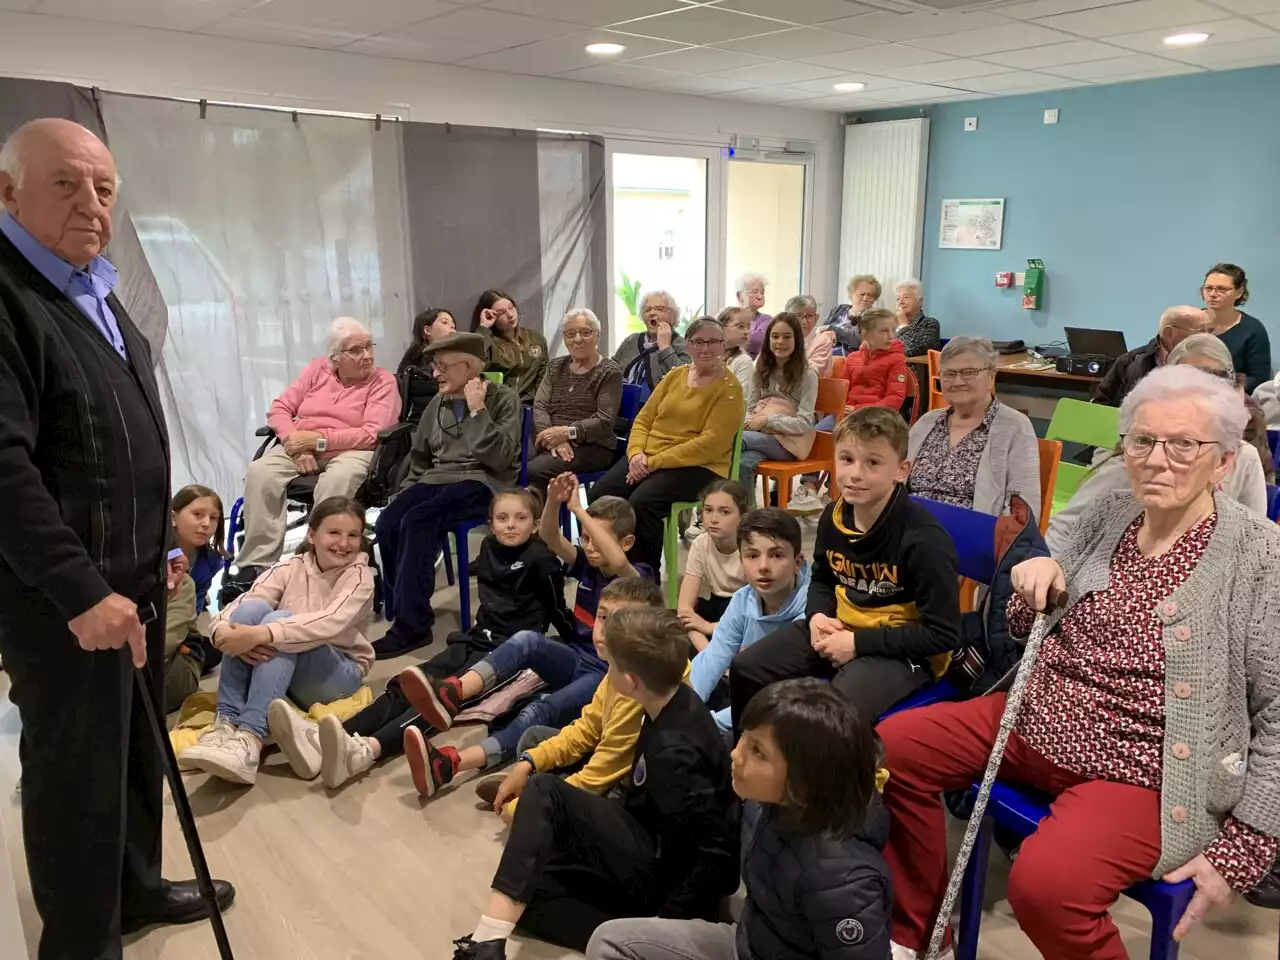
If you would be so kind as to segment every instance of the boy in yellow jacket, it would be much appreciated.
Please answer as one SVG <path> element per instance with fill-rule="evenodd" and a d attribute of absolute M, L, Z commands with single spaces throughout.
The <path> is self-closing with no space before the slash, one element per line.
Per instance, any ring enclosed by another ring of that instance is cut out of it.
<path fill-rule="evenodd" d="M 603 796 L 629 772 L 644 713 L 639 702 L 618 692 L 607 675 L 577 720 L 562 729 L 534 726 L 525 732 L 518 746 L 518 760 L 509 772 L 480 779 L 475 790 L 509 824 L 518 799 L 532 773 L 576 768 L 565 777 L 566 783 Z M 660 586 L 644 577 L 620 577 L 605 585 L 600 594 L 592 638 L 598 655 L 605 659 L 604 630 L 609 616 L 620 610 L 633 607 L 663 608 L 664 600 Z"/>

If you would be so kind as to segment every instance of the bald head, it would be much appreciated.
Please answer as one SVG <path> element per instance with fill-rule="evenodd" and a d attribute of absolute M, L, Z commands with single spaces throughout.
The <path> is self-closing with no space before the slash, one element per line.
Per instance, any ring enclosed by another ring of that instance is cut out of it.
<path fill-rule="evenodd" d="M 1159 324 L 1158 337 L 1165 350 L 1169 351 L 1191 335 L 1212 331 L 1211 319 L 1205 310 L 1189 305 L 1180 305 L 1168 308 L 1162 312 Z"/>
<path fill-rule="evenodd" d="M 0 149 L 0 201 L 7 212 L 43 245 L 78 268 L 83 268 L 106 247 L 111 237 L 111 212 L 116 200 L 118 178 L 112 155 L 98 137 L 82 126 L 64 119 L 46 118 L 28 122 L 12 133 Z"/>

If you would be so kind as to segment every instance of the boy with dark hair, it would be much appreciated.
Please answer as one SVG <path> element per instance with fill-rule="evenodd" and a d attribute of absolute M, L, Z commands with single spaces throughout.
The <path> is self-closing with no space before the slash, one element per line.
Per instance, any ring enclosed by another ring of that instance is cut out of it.
<path fill-rule="evenodd" d="M 906 459 L 908 426 L 897 412 L 884 407 L 866 407 L 845 418 L 833 433 L 838 498 L 826 508 L 819 522 L 807 607 L 808 623 L 783 627 L 742 653 L 730 667 L 730 697 L 735 725 L 753 694 L 770 683 L 799 675 L 828 678 L 872 722 L 895 704 L 940 676 L 960 642 L 957 557 L 951 538 L 926 509 L 910 499 L 905 486 L 911 463 Z"/>
<path fill-rule="evenodd" d="M 488 693 L 528 667 L 551 689 L 542 692 L 509 723 L 477 745 L 458 750 L 452 746 L 434 747 L 416 725 L 405 728 L 404 749 L 416 789 L 428 798 L 463 771 L 500 766 L 514 758 L 522 735 L 533 726 L 560 728 L 576 719 L 593 697 L 609 666 L 596 652 L 591 635 L 601 588 L 619 576 L 651 576 L 646 565 L 632 566 L 626 554 L 634 542 L 635 515 L 630 505 L 619 497 L 603 497 L 586 510 L 577 501 L 577 477 L 568 472 L 551 481 L 540 524 L 540 540 L 569 567 L 566 576 L 578 579 L 572 635 L 559 641 L 532 630 L 519 631 L 464 674 L 435 680 L 419 667 L 409 667 L 397 677 L 404 695 L 433 731 L 448 731 L 464 702 Z M 583 532 L 581 546 L 575 547 L 565 540 L 559 529 L 559 506 L 567 501 Z"/>
<path fill-rule="evenodd" d="M 801 530 L 799 522 L 788 511 L 766 506 L 747 513 L 740 523 L 737 536 L 743 571 L 748 582 L 734 594 L 709 643 L 692 661 L 690 684 L 701 699 L 708 701 L 721 684 L 726 670 L 737 655 L 776 629 L 804 619 L 806 599 L 810 581 L 810 570 L 801 550 Z M 717 724 L 725 732 L 732 729 L 730 710 L 727 706 L 712 712 Z"/>
<path fill-rule="evenodd" d="M 687 633 L 674 611 L 634 609 L 611 614 L 605 634 L 610 679 L 618 691 L 640 703 L 646 715 L 635 748 L 635 759 L 620 803 L 576 789 L 558 778 L 540 773 L 531 778 L 516 810 L 509 839 L 493 881 L 490 899 L 473 935 L 456 940 L 454 960 L 504 960 L 506 942 L 518 922 L 530 934 L 581 951 L 598 925 L 611 918 L 655 915 L 680 919 L 715 920 L 721 899 L 736 891 L 739 807 L 732 789 L 728 752 L 720 734 L 697 695 L 681 682 L 687 663 Z"/>

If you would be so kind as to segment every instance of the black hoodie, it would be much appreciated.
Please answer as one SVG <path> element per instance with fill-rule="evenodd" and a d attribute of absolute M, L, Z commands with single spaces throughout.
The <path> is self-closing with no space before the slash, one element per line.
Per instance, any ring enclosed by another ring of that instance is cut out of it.
<path fill-rule="evenodd" d="M 855 633 L 856 655 L 891 657 L 929 664 L 936 676 L 945 671 L 951 653 L 959 649 L 959 577 L 956 551 L 950 536 L 925 508 L 914 502 L 900 483 L 871 529 L 862 533 L 855 528 L 853 506 L 838 498 L 826 508 L 819 522 L 807 606 L 807 617 L 820 613 L 837 618 Z"/>
<path fill-rule="evenodd" d="M 564 603 L 565 582 L 561 563 L 537 536 L 516 547 L 506 547 L 491 533 L 482 542 L 478 556 L 470 568 L 478 581 L 480 604 L 475 620 L 477 627 L 489 631 L 494 640 L 505 640 L 521 630 L 532 630 L 545 634 L 553 626 L 562 639 L 572 636 L 573 622 Z"/>

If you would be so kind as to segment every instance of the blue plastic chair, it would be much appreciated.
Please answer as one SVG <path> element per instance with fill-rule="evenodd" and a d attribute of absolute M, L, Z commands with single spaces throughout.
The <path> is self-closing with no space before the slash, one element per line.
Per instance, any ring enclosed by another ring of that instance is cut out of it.
<path fill-rule="evenodd" d="M 993 785 L 987 812 L 966 870 L 961 896 L 961 909 L 956 956 L 957 960 L 976 960 L 989 851 L 995 823 L 1023 838 L 1030 836 L 1049 813 L 1049 800 L 1045 795 L 998 781 Z M 1180 945 L 1172 938 L 1173 931 L 1195 892 L 1192 880 L 1171 884 L 1155 880 L 1145 880 L 1127 889 L 1125 894 L 1145 906 L 1152 915 L 1150 960 L 1177 960 Z"/>
<path fill-rule="evenodd" d="M 1267 432 L 1268 438 L 1268 444 L 1272 455 L 1273 461 L 1277 469 L 1280 469 L 1280 429 L 1268 428 Z"/>
<path fill-rule="evenodd" d="M 1280 487 L 1273 485 L 1267 485 L 1266 489 L 1267 495 L 1267 515 L 1270 520 L 1274 522 L 1280 522 Z"/>
<path fill-rule="evenodd" d="M 650 389 L 644 385 L 623 384 L 620 405 L 615 421 L 615 431 L 618 441 L 614 450 L 614 464 L 625 456 L 627 436 L 629 436 L 631 424 L 651 393 Z M 572 532 L 573 520 L 567 505 L 562 505 L 559 516 L 561 528 L 566 539 L 572 542 L 574 538 Z M 577 474 L 580 485 L 584 489 L 604 476 L 608 470 L 603 470 Z M 616 431 L 621 421 L 626 421 L 626 436 Z"/>

